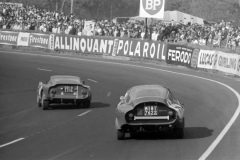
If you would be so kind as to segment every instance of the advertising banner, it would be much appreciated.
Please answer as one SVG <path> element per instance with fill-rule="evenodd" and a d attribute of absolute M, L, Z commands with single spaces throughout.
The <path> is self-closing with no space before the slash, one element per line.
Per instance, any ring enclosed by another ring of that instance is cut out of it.
<path fill-rule="evenodd" d="M 184 66 L 191 68 L 191 63 L 193 51 L 195 49 L 181 45 L 169 44 L 168 45 L 168 46 L 166 58 L 166 62 L 169 64 L 179 65 Z"/>
<path fill-rule="evenodd" d="M 95 22 L 91 21 L 84 21 L 84 28 L 82 34 L 86 36 L 93 36 L 94 34 Z"/>
<path fill-rule="evenodd" d="M 139 17 L 150 18 L 155 18 L 162 19 L 164 18 L 164 14 L 165 0 L 140 0 L 140 8 Z"/>
<path fill-rule="evenodd" d="M 193 48 L 193 51 L 191 61 L 191 67 L 193 68 L 197 68 L 198 63 L 198 59 L 200 50 L 195 48 L 194 50 Z"/>
<path fill-rule="evenodd" d="M 166 44 L 160 42 L 152 41 L 148 41 L 140 40 L 142 41 L 131 39 L 119 39 L 117 50 L 117 52 L 116 54 L 120 56 L 137 57 L 150 59 L 159 60 L 165 60 L 166 54 L 165 48 Z"/>
<path fill-rule="evenodd" d="M 29 46 L 31 47 L 35 47 L 49 49 L 50 47 L 49 48 L 50 40 L 50 35 L 48 34 L 42 34 L 34 33 L 30 33 L 29 40 Z"/>
<path fill-rule="evenodd" d="M 82 36 L 58 35 L 56 34 L 54 37 L 54 49 L 63 50 L 67 50 L 84 53 L 89 53 L 106 54 L 110 55 L 123 56 L 136 57 L 152 59 L 161 60 L 165 60 L 166 54 L 165 48 L 166 44 L 158 42 L 148 41 L 142 41 L 131 39 L 114 39 L 110 37 L 94 37 Z"/>
<path fill-rule="evenodd" d="M 215 62 L 214 58 L 215 60 L 216 51 L 208 50 L 200 50 L 199 54 L 197 67 L 199 68 L 210 69 L 214 69 L 214 60 Z"/>
<path fill-rule="evenodd" d="M 219 51 L 217 51 L 217 56 L 216 67 L 215 65 L 216 69 L 216 70 L 221 71 L 223 72 L 237 75 L 238 71 L 239 63 L 239 55 L 235 54 L 226 53 Z"/>
<path fill-rule="evenodd" d="M 236 75 L 239 76 L 240 76 L 240 56 L 239 54 L 238 59 L 237 68 Z"/>
<path fill-rule="evenodd" d="M 0 44 L 11 45 L 15 45 L 16 47 L 18 39 L 18 34 L 20 33 L 16 32 L 4 31 L 0 31 Z"/>
<path fill-rule="evenodd" d="M 17 46 L 28 46 L 29 41 L 29 37 L 30 33 L 23 32 L 19 32 L 17 43 Z"/>

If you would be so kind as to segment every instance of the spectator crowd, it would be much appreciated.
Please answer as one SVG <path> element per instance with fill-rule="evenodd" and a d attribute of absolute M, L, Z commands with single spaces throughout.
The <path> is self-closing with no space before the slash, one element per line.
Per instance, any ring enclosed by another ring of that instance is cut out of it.
<path fill-rule="evenodd" d="M 93 30 L 93 35 L 98 36 L 105 36 L 122 37 L 144 39 L 150 39 L 156 41 L 163 41 L 171 43 L 185 42 L 203 45 L 208 45 L 214 47 L 222 47 L 230 48 L 234 50 L 240 45 L 240 27 L 236 27 L 230 22 L 223 21 L 219 23 L 202 25 L 188 23 L 188 24 L 158 21 L 151 24 L 146 27 L 143 21 L 128 21 L 119 23 L 102 19 L 101 21 L 95 21 L 95 26 Z M 21 30 L 21 31 L 26 30 L 37 32 L 42 32 L 60 34 L 83 35 L 84 25 L 84 21 L 78 19 L 72 14 L 68 15 L 59 12 L 46 10 L 47 9 L 39 9 L 34 6 L 20 6 L 13 3 L 0 3 L 0 29 Z M 226 42 L 223 47 L 222 44 L 223 40 Z"/>

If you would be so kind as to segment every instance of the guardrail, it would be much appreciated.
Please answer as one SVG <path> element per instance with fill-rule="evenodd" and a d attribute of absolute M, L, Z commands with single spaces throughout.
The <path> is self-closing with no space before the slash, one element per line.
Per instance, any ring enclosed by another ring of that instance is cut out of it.
<path fill-rule="evenodd" d="M 143 40 L 123 38 L 109 37 L 100 37 L 76 36 L 60 34 L 48 34 L 29 32 L 1 31 L 0 32 L 0 44 L 4 45 L 19 46 L 34 48 L 41 48 L 47 51 L 61 51 L 81 53 L 90 54 L 96 54 L 114 56 L 125 56 L 133 58 L 141 58 L 160 61 L 164 61 L 168 64 L 178 65 L 183 66 L 190 68 L 202 69 L 215 70 L 219 71 L 236 76 L 240 76 L 240 55 L 231 53 L 226 53 L 221 51 L 201 49 L 199 46 L 190 46 L 187 44 L 173 44 L 156 41 Z"/>

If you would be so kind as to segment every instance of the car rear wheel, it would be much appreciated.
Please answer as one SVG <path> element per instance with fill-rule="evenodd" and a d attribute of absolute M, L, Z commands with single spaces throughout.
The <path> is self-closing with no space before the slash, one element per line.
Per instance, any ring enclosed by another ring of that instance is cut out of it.
<path fill-rule="evenodd" d="M 92 101 L 88 100 L 84 102 L 83 103 L 84 108 L 89 108 L 91 103 L 91 102 Z"/>
<path fill-rule="evenodd" d="M 37 106 L 39 107 L 43 106 L 41 104 L 41 101 L 39 97 L 37 97 Z"/>
<path fill-rule="evenodd" d="M 117 136 L 118 140 L 123 140 L 125 137 L 125 132 L 123 130 L 119 129 L 117 131 Z"/>
<path fill-rule="evenodd" d="M 184 128 L 176 128 L 175 131 L 175 138 L 180 139 L 184 138 Z"/>
<path fill-rule="evenodd" d="M 43 110 L 47 110 L 49 107 L 49 101 L 47 101 L 43 100 L 42 103 Z"/>

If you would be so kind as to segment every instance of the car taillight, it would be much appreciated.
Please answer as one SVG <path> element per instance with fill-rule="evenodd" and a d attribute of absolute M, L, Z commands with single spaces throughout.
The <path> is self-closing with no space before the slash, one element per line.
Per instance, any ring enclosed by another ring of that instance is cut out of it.
<path fill-rule="evenodd" d="M 173 111 L 169 111 L 168 114 L 170 117 L 174 116 L 174 112 Z"/>
<path fill-rule="evenodd" d="M 87 95 L 87 91 L 83 90 L 82 91 L 82 95 Z"/>
<path fill-rule="evenodd" d="M 126 115 L 126 117 L 125 117 L 127 122 L 133 121 L 134 119 L 134 114 L 132 112 L 128 112 Z"/>
<path fill-rule="evenodd" d="M 52 89 L 51 92 L 52 94 L 56 94 L 56 90 Z"/>

